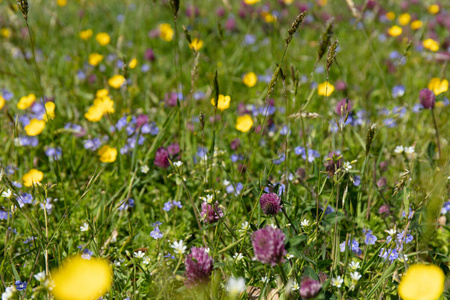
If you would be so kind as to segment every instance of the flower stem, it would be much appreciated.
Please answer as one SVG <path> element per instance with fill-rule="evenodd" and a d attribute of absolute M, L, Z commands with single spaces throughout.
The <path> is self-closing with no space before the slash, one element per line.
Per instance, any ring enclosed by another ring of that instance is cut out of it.
<path fill-rule="evenodd" d="M 434 108 L 432 108 L 431 111 L 433 121 L 435 129 L 436 138 L 438 150 L 439 155 L 439 159 L 441 159 L 442 158 L 441 153 L 440 141 L 438 128 L 435 115 L 434 112 Z"/>

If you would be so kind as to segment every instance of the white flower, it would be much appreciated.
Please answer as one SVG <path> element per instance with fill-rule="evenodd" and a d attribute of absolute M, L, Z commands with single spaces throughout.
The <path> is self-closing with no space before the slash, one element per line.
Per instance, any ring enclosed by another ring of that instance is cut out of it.
<path fill-rule="evenodd" d="M 209 254 L 210 252 L 210 248 L 209 247 L 205 249 L 205 252 Z"/>
<path fill-rule="evenodd" d="M 44 281 L 46 277 L 44 270 L 43 272 L 38 273 L 34 275 L 34 278 L 40 282 Z"/>
<path fill-rule="evenodd" d="M 140 171 L 145 174 L 148 173 L 149 169 L 150 170 L 148 166 L 147 165 L 143 165 L 142 167 L 141 165 Z"/>
<path fill-rule="evenodd" d="M 249 222 L 246 221 L 241 224 L 241 228 L 240 231 L 243 232 L 244 232 L 249 229 Z"/>
<path fill-rule="evenodd" d="M 184 254 L 184 251 L 185 253 L 187 247 L 183 244 L 183 240 L 179 240 L 181 241 L 174 241 L 170 248 L 172 248 L 179 254 Z"/>
<path fill-rule="evenodd" d="M 87 231 L 89 230 L 89 226 L 88 223 L 84 222 L 82 226 L 80 226 L 80 230 L 83 232 Z"/>
<path fill-rule="evenodd" d="M 145 255 L 145 253 L 139 250 L 138 252 L 134 252 L 134 257 L 139 258 L 143 258 Z"/>
<path fill-rule="evenodd" d="M 351 172 L 349 171 L 353 168 L 352 167 L 350 162 L 344 162 L 343 167 L 343 169 L 347 172 Z"/>
<path fill-rule="evenodd" d="M 403 263 L 403 262 L 407 262 L 408 260 L 408 258 L 406 254 L 399 254 L 398 259 L 399 261 Z"/>
<path fill-rule="evenodd" d="M 246 289 L 245 280 L 244 278 L 240 277 L 238 278 L 230 277 L 227 284 L 226 288 L 229 293 L 234 296 L 235 295 L 237 295 L 244 291 Z"/>
<path fill-rule="evenodd" d="M 292 290 L 295 291 L 300 289 L 300 286 L 299 285 L 295 280 L 292 284 Z"/>
<path fill-rule="evenodd" d="M 143 259 L 143 264 L 148 265 L 150 262 L 150 258 L 147 256 L 146 255 Z"/>
<path fill-rule="evenodd" d="M 116 260 L 114 262 L 115 267 L 116 266 L 121 266 L 121 262 Z"/>
<path fill-rule="evenodd" d="M 183 165 L 183 162 L 181 161 L 177 161 L 172 164 L 178 168 Z"/>
<path fill-rule="evenodd" d="M 392 229 L 388 230 L 385 230 L 386 233 L 388 233 L 388 235 L 393 236 L 396 234 L 396 229 Z"/>
<path fill-rule="evenodd" d="M 277 229 L 277 228 L 276 224 L 272 223 L 268 225 L 275 229 Z"/>
<path fill-rule="evenodd" d="M 261 280 L 264 284 L 265 283 L 269 281 L 269 278 L 266 276 L 265 276 L 261 278 Z"/>
<path fill-rule="evenodd" d="M 229 181 L 225 179 L 223 182 L 223 185 L 227 187 L 228 186 L 230 185 L 230 181 Z"/>
<path fill-rule="evenodd" d="M 356 282 L 357 281 L 361 278 L 362 275 L 360 274 L 356 271 L 352 273 L 350 273 L 350 275 L 351 279 Z"/>
<path fill-rule="evenodd" d="M 3 177 L 3 171 L 4 170 L 0 169 L 0 183 L 2 181 Z"/>
<path fill-rule="evenodd" d="M 415 151 L 415 150 L 414 146 L 409 146 L 411 147 L 405 147 L 404 150 L 405 154 L 410 155 L 414 153 Z"/>
<path fill-rule="evenodd" d="M 350 261 L 349 268 L 353 271 L 355 271 L 360 268 L 360 263 L 358 262 L 352 261 L 351 263 Z"/>
<path fill-rule="evenodd" d="M 332 278 L 331 281 L 331 285 L 336 287 L 339 288 L 340 288 L 343 282 L 343 278 L 342 280 L 341 276 L 337 276 L 336 278 Z"/>
<path fill-rule="evenodd" d="M 16 290 L 15 286 L 11 286 L 6 288 L 4 293 L 2 293 L 2 300 L 8 300 L 12 298 L 14 293 L 16 292 Z"/>
<path fill-rule="evenodd" d="M 305 219 L 301 222 L 301 226 L 304 227 L 308 227 L 310 225 L 310 221 L 306 219 Z"/>
<path fill-rule="evenodd" d="M 404 149 L 404 147 L 402 146 L 396 146 L 396 148 L 394 150 L 395 153 L 399 154 L 403 153 Z"/>
<path fill-rule="evenodd" d="M 207 204 L 211 204 L 213 201 L 213 195 L 209 194 L 205 197 L 207 198 L 203 197 L 199 197 L 199 199 L 204 200 L 202 201 L 209 203 Z"/>
<path fill-rule="evenodd" d="M 293 256 L 295 255 L 290 254 L 286 254 L 286 258 L 289 260 L 295 257 Z"/>
<path fill-rule="evenodd" d="M 238 261 L 242 260 L 244 256 L 243 257 L 242 253 L 235 253 L 233 257 L 233 260 L 234 258 L 237 262 Z"/>
<path fill-rule="evenodd" d="M 12 192 L 9 188 L 8 190 L 2 192 L 2 197 L 6 198 L 10 198 L 12 194 Z"/>

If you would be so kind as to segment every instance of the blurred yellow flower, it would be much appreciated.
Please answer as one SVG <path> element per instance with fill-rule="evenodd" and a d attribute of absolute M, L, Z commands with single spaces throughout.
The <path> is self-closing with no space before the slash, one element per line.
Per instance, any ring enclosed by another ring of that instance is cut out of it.
<path fill-rule="evenodd" d="M 108 96 L 109 93 L 107 89 L 101 89 L 96 92 L 96 97 L 98 98 L 102 98 Z"/>
<path fill-rule="evenodd" d="M 30 187 L 34 184 L 36 184 L 43 180 L 43 172 L 40 171 L 36 169 L 31 169 L 29 172 L 23 175 L 22 179 L 26 187 Z"/>
<path fill-rule="evenodd" d="M 28 136 L 36 136 L 38 135 L 44 130 L 45 126 L 45 120 L 31 119 L 28 125 L 27 124 L 24 128 Z"/>
<path fill-rule="evenodd" d="M 83 300 L 98 299 L 111 289 L 113 272 L 109 264 L 106 260 L 97 258 L 92 258 L 88 260 L 84 259 L 79 256 L 76 256 L 65 260 L 60 268 L 51 272 L 54 286 L 52 292 L 56 299 L 73 300 Z"/>
<path fill-rule="evenodd" d="M 29 94 L 29 95 L 21 97 L 17 105 L 18 108 L 22 110 L 29 108 L 36 100 L 36 96 L 33 94 Z"/>
<path fill-rule="evenodd" d="M 243 82 L 246 86 L 251 87 L 255 86 L 258 80 L 257 75 L 253 72 L 248 72 L 243 75 Z"/>
<path fill-rule="evenodd" d="M 293 0 L 283 0 L 284 4 L 289 5 L 293 3 Z"/>
<path fill-rule="evenodd" d="M 109 79 L 108 80 L 108 84 L 112 87 L 116 89 L 118 89 L 124 84 L 125 80 L 125 78 L 121 75 L 115 75 Z"/>
<path fill-rule="evenodd" d="M 392 26 L 388 31 L 388 34 L 391 36 L 396 37 L 402 34 L 402 28 L 396 25 Z"/>
<path fill-rule="evenodd" d="M 411 19 L 411 18 L 410 14 L 406 13 L 401 14 L 398 18 L 398 21 L 400 25 L 404 26 L 410 23 Z"/>
<path fill-rule="evenodd" d="M 104 112 L 102 108 L 94 105 L 90 107 L 89 107 L 88 111 L 84 115 L 87 120 L 91 122 L 98 122 L 102 119 Z"/>
<path fill-rule="evenodd" d="M 248 5 L 252 5 L 257 3 L 261 1 L 262 0 L 244 0 L 244 3 Z"/>
<path fill-rule="evenodd" d="M 423 41 L 423 47 L 431 51 L 435 52 L 439 50 L 439 43 L 432 39 L 427 39 Z"/>
<path fill-rule="evenodd" d="M 98 43 L 102 46 L 105 46 L 109 44 L 111 40 L 110 36 L 106 33 L 99 33 L 96 35 L 96 39 Z"/>
<path fill-rule="evenodd" d="M 264 12 L 261 14 L 264 19 L 265 22 L 267 23 L 271 23 L 275 22 L 277 18 L 276 17 L 276 16 L 272 14 L 267 12 Z"/>
<path fill-rule="evenodd" d="M 318 84 L 318 88 L 317 86 L 318 91 L 318 95 L 322 96 L 326 96 L 327 97 L 331 95 L 334 92 L 335 88 L 331 83 L 327 82 L 325 82 Z"/>
<path fill-rule="evenodd" d="M 171 26 L 171 25 L 167 23 L 163 23 L 158 26 L 160 38 L 168 42 L 171 41 L 172 41 L 174 35 L 174 31 Z"/>
<path fill-rule="evenodd" d="M 108 113 L 114 113 L 114 107 L 113 109 L 114 102 L 110 97 L 106 96 L 102 98 L 96 98 L 94 101 L 94 106 L 98 107 L 102 110 L 103 114 Z"/>
<path fill-rule="evenodd" d="M 393 20 L 394 20 L 396 15 L 395 14 L 394 12 L 390 11 L 388 12 L 387 12 L 385 16 L 386 16 L 387 19 L 392 21 Z"/>
<path fill-rule="evenodd" d="M 96 66 L 103 60 L 104 56 L 98 53 L 93 53 L 89 55 L 89 57 L 88 61 L 90 65 L 95 66 Z"/>
<path fill-rule="evenodd" d="M 129 65 L 128 65 L 130 69 L 134 69 L 137 65 L 138 62 L 136 58 L 132 59 L 129 63 Z"/>
<path fill-rule="evenodd" d="M 444 288 L 444 282 L 445 278 L 443 270 L 435 265 L 414 264 L 410 267 L 402 278 L 398 288 L 398 295 L 404 300 L 437 300 L 443 292 Z"/>
<path fill-rule="evenodd" d="M 417 30 L 421 28 L 423 26 L 423 22 L 420 20 L 416 20 L 412 22 L 410 26 L 412 30 Z"/>
<path fill-rule="evenodd" d="M 57 5 L 61 7 L 63 7 L 67 5 L 67 0 L 57 0 Z"/>
<path fill-rule="evenodd" d="M 43 118 L 44 121 L 53 120 L 55 117 L 55 103 L 53 102 L 47 102 L 46 101 L 45 106 L 46 113 Z"/>
<path fill-rule="evenodd" d="M 84 40 L 86 40 L 92 37 L 93 33 L 93 30 L 91 29 L 86 29 L 88 30 L 81 31 L 79 34 L 80 38 Z"/>
<path fill-rule="evenodd" d="M 219 100 L 217 106 L 218 109 L 222 111 L 228 109 L 230 105 L 231 97 L 227 95 L 227 96 L 220 94 L 219 96 Z M 211 103 L 214 107 L 216 105 L 214 97 L 212 100 L 211 98 Z"/>
<path fill-rule="evenodd" d="M 320 6 L 325 6 L 327 4 L 327 0 L 318 0 L 319 7 Z"/>
<path fill-rule="evenodd" d="M 98 154 L 100 157 L 100 161 L 106 163 L 111 163 L 115 161 L 116 159 L 117 154 L 117 150 L 114 148 L 107 145 L 105 145 L 98 150 Z"/>
<path fill-rule="evenodd" d="M 250 130 L 253 125 L 253 121 L 250 115 L 246 114 L 246 115 L 238 117 L 237 120 L 236 125 L 236 129 L 242 132 L 246 132 Z"/>
<path fill-rule="evenodd" d="M 5 100 L 2 96 L 1 94 L 0 96 L 0 108 L 1 110 L 4 106 L 6 102 Z"/>
<path fill-rule="evenodd" d="M 197 38 L 194 38 L 189 45 L 189 48 L 192 49 L 197 52 L 198 51 L 202 48 L 203 44 L 203 41 Z"/>
<path fill-rule="evenodd" d="M 6 38 L 10 38 L 11 34 L 11 30 L 8 28 L 1 28 L 0 31 L 0 35 Z"/>
<path fill-rule="evenodd" d="M 441 80 L 441 79 L 436 77 L 431 79 L 428 85 L 428 89 L 434 92 L 435 95 L 438 95 L 448 90 L 449 84 L 448 80 L 446 79 Z"/>
<path fill-rule="evenodd" d="M 440 10 L 440 9 L 439 5 L 435 4 L 431 5 L 428 8 L 428 12 L 432 14 L 437 14 Z"/>

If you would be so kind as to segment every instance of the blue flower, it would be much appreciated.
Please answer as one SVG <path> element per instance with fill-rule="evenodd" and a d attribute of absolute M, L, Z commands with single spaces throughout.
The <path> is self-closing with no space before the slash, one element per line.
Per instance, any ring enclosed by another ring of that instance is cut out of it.
<path fill-rule="evenodd" d="M 59 160 L 61 158 L 62 152 L 61 148 L 60 147 L 56 147 L 56 148 L 51 147 L 46 150 L 45 149 L 45 154 L 48 156 L 50 161 Z"/>
<path fill-rule="evenodd" d="M 14 94 L 5 89 L 2 89 L 2 97 L 7 101 L 11 100 L 14 96 Z"/>
<path fill-rule="evenodd" d="M 157 227 L 161 225 L 162 225 L 162 223 L 158 221 L 150 225 L 153 227 Z"/>
<path fill-rule="evenodd" d="M 296 155 L 304 155 L 305 153 L 305 148 L 304 148 L 300 146 L 296 147 L 294 150 Z"/>
<path fill-rule="evenodd" d="M 0 220 L 7 220 L 8 218 L 8 212 L 1 210 L 0 211 Z"/>
<path fill-rule="evenodd" d="M 94 253 L 88 249 L 84 249 L 83 251 L 83 255 L 82 253 L 81 258 L 88 260 L 90 260 L 91 257 Z"/>
<path fill-rule="evenodd" d="M 401 85 L 397 85 L 392 88 L 392 97 L 395 98 L 402 97 L 405 93 L 406 89 L 405 86 Z"/>
<path fill-rule="evenodd" d="M 168 254 L 163 257 L 165 257 L 173 259 L 175 259 L 175 256 L 174 256 L 169 253 Z"/>
<path fill-rule="evenodd" d="M 183 206 L 181 203 L 181 201 L 172 201 L 173 205 L 181 209 Z"/>
<path fill-rule="evenodd" d="M 163 238 L 163 235 L 160 230 L 159 227 L 156 227 L 150 234 L 151 237 L 155 239 L 159 239 Z"/>
<path fill-rule="evenodd" d="M 31 194 L 25 193 L 21 193 L 19 197 L 17 199 L 18 202 L 20 207 L 22 207 L 26 204 L 32 204 L 33 200 L 33 196 Z"/>
<path fill-rule="evenodd" d="M 361 177 L 359 175 L 355 175 L 353 178 L 353 185 L 355 186 L 359 186 L 361 183 Z"/>
<path fill-rule="evenodd" d="M 165 203 L 164 204 L 163 210 L 166 211 L 171 211 L 169 210 L 173 207 L 173 203 L 170 201 L 169 201 Z"/>
<path fill-rule="evenodd" d="M 377 240 L 377 237 L 374 235 L 373 235 L 371 230 L 367 230 L 365 237 L 365 244 L 370 245 L 374 245 Z"/>
<path fill-rule="evenodd" d="M 22 291 L 26 289 L 27 287 L 27 282 L 23 282 L 19 280 L 17 281 L 15 281 L 15 285 L 17 290 L 20 291 Z"/>
<path fill-rule="evenodd" d="M 84 148 L 87 150 L 95 151 L 100 148 L 101 144 L 101 142 L 99 138 L 94 138 L 90 140 L 89 139 L 84 141 L 83 140 L 84 146 Z"/>

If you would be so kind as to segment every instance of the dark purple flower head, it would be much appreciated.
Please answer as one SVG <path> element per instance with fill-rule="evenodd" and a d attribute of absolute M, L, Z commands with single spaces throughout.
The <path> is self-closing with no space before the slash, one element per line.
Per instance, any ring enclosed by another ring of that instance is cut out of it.
<path fill-rule="evenodd" d="M 348 105 L 347 103 L 347 99 L 343 99 L 337 103 L 336 108 L 336 113 L 341 116 L 343 115 L 344 116 L 348 113 L 353 109 L 353 106 L 351 100 L 348 99 Z"/>
<path fill-rule="evenodd" d="M 268 194 L 263 194 L 260 199 L 260 203 L 262 211 L 267 215 L 277 215 L 281 208 L 281 200 L 276 193 L 270 193 Z"/>
<path fill-rule="evenodd" d="M 223 215 L 223 211 L 222 210 L 216 202 L 214 209 L 210 204 L 206 203 L 208 202 L 203 202 L 201 208 L 201 215 L 203 218 L 204 222 L 209 224 L 217 222 Z"/>
<path fill-rule="evenodd" d="M 435 104 L 435 95 L 431 90 L 427 89 L 422 89 L 419 94 L 419 96 L 420 102 L 425 109 L 430 109 L 434 108 Z"/>
<path fill-rule="evenodd" d="M 168 152 L 169 152 L 170 156 L 174 156 L 178 154 L 180 151 L 180 147 L 178 143 L 174 143 L 170 144 L 167 148 Z"/>
<path fill-rule="evenodd" d="M 284 232 L 279 229 L 276 229 L 270 226 L 267 226 L 254 232 L 251 238 L 254 252 L 256 259 L 265 264 L 271 264 L 271 266 L 275 266 L 281 262 L 284 262 L 284 257 L 287 252 L 286 252 L 284 243 L 286 238 Z"/>
<path fill-rule="evenodd" d="M 231 149 L 235 151 L 236 150 L 240 147 L 240 139 L 238 138 L 233 139 L 231 142 L 231 146 L 230 144 Z"/>
<path fill-rule="evenodd" d="M 378 213 L 381 215 L 389 215 L 390 213 L 390 206 L 388 204 L 384 204 L 379 208 Z"/>
<path fill-rule="evenodd" d="M 137 117 L 136 122 L 136 126 L 139 128 L 145 124 L 148 123 L 149 119 L 148 115 L 142 114 L 141 114 Z"/>
<path fill-rule="evenodd" d="M 168 168 L 170 165 L 168 158 L 169 157 L 169 153 L 164 147 L 160 147 L 156 152 L 154 162 L 155 166 L 162 168 Z"/>
<path fill-rule="evenodd" d="M 385 177 L 381 177 L 377 182 L 376 185 L 377 183 L 378 188 L 382 188 L 382 187 L 386 186 L 387 183 L 387 179 Z"/>
<path fill-rule="evenodd" d="M 165 104 L 169 107 L 175 107 L 177 104 L 177 93 L 173 92 L 170 92 L 165 94 Z"/>
<path fill-rule="evenodd" d="M 316 280 L 314 280 L 308 277 L 305 277 L 302 281 L 300 285 L 300 296 L 304 299 L 310 299 L 316 296 L 320 290 L 322 286 L 320 282 Z"/>
<path fill-rule="evenodd" d="M 146 50 L 144 55 L 145 59 L 151 62 L 155 61 L 156 58 L 152 49 L 150 48 Z"/>
<path fill-rule="evenodd" d="M 185 275 L 187 278 L 184 284 L 188 287 L 191 287 L 199 285 L 208 283 L 211 274 L 213 269 L 213 257 L 209 256 L 205 248 L 201 248 L 193 247 L 191 250 L 191 254 L 187 255 L 185 262 L 186 271 Z"/>

